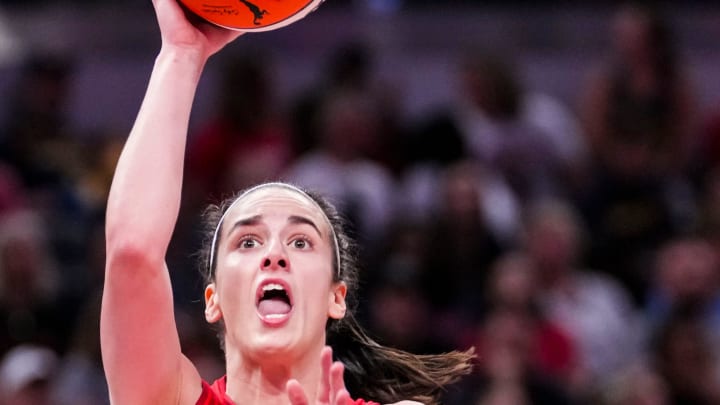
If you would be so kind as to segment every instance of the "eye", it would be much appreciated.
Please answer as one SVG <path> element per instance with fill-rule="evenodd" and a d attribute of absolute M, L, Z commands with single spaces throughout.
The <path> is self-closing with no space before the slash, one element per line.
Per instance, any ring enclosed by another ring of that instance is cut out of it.
<path fill-rule="evenodd" d="M 291 241 L 291 246 L 297 249 L 303 250 L 308 249 L 312 247 L 311 242 L 306 237 L 302 236 L 297 238 L 296 238 Z"/>
<path fill-rule="evenodd" d="M 251 235 L 247 235 L 249 236 L 243 236 L 240 240 L 238 246 L 242 249 L 250 249 L 259 246 L 259 241 L 253 236 Z"/>

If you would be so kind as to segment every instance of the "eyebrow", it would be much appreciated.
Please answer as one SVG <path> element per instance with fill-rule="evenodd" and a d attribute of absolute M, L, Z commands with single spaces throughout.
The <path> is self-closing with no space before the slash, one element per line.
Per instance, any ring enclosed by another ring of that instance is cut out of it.
<path fill-rule="evenodd" d="M 237 220 L 230 229 L 227 234 L 228 235 L 232 234 L 236 229 L 245 226 L 254 226 L 260 224 L 262 221 L 262 215 L 255 215 L 250 217 Z M 288 217 L 287 222 L 291 224 L 305 224 L 311 226 L 317 232 L 320 237 L 322 237 L 322 233 L 314 222 L 308 218 L 303 216 L 296 215 L 292 215 Z"/>
<path fill-rule="evenodd" d="M 311 227 L 315 229 L 315 230 L 321 238 L 322 234 L 320 230 L 316 224 L 311 220 L 302 216 L 292 215 L 288 218 L 288 222 L 294 224 L 306 224 L 311 226 Z"/>

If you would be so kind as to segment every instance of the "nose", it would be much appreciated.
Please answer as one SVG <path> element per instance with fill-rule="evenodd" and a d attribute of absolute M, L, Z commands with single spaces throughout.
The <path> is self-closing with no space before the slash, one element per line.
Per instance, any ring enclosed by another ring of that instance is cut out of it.
<path fill-rule="evenodd" d="M 270 270 L 287 269 L 287 261 L 282 255 L 271 254 L 264 258 L 261 266 L 263 270 Z"/>
<path fill-rule="evenodd" d="M 268 251 L 266 255 L 262 260 L 261 265 L 261 270 L 287 270 L 289 267 L 289 263 L 287 258 L 284 253 L 283 249 L 279 246 L 279 242 L 278 244 L 274 244 L 275 246 L 271 247 Z"/>

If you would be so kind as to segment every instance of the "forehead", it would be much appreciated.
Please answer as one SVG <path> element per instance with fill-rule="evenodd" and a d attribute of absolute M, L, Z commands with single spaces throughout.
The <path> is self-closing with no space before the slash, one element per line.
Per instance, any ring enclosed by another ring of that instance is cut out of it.
<path fill-rule="evenodd" d="M 234 223 L 239 220 L 247 217 L 260 216 L 264 218 L 271 217 L 281 217 L 288 218 L 292 216 L 301 216 L 311 220 L 322 230 L 329 230 L 328 220 L 318 205 L 305 194 L 297 190 L 280 186 L 266 186 L 254 190 L 243 196 L 231 206 L 227 213 L 225 222 Z"/>

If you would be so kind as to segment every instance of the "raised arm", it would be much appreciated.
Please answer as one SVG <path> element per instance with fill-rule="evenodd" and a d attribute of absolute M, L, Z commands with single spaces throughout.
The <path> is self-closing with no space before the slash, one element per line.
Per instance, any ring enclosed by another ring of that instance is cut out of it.
<path fill-rule="evenodd" d="M 191 25 L 175 0 L 153 0 L 162 38 L 162 46 L 156 60 L 143 103 L 118 163 L 107 206 L 106 221 L 106 269 L 101 321 L 101 337 L 103 361 L 113 404 L 193 404 L 200 392 L 200 378 L 193 366 L 182 356 L 174 318 L 170 279 L 164 260 L 179 210 L 184 155 L 190 112 L 200 75 L 208 58 L 240 34 L 203 24 Z"/>

